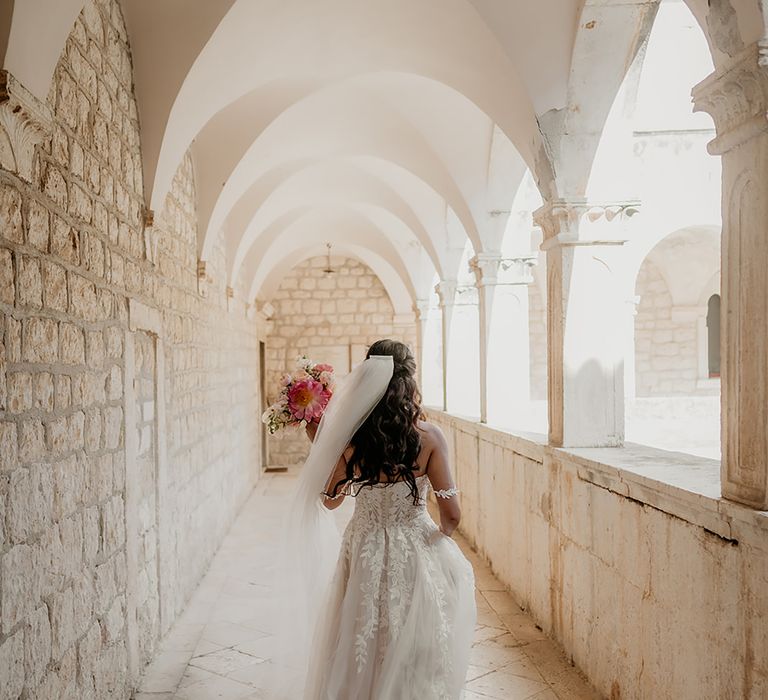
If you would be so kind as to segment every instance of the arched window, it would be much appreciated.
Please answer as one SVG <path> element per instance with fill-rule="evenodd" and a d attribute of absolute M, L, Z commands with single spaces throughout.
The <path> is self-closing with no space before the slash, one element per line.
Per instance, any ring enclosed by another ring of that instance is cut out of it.
<path fill-rule="evenodd" d="M 720 377 L 720 304 L 721 300 L 719 294 L 713 294 L 708 301 L 707 317 L 706 321 L 708 331 L 707 335 L 708 343 L 708 377 L 713 378 Z"/>

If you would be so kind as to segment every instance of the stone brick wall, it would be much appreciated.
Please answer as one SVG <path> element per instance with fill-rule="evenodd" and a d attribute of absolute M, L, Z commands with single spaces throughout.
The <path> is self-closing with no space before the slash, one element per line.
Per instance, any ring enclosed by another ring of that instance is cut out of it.
<path fill-rule="evenodd" d="M 166 429 L 168 461 L 166 511 L 170 525 L 166 545 L 173 554 L 166 563 L 168 576 L 160 583 L 167 605 L 163 632 L 182 607 L 210 561 L 240 505 L 260 472 L 259 441 L 261 412 L 258 391 L 258 344 L 255 323 L 246 319 L 244 306 L 240 303 L 228 310 L 223 241 L 216 244 L 207 268 L 214 281 L 205 300 L 198 295 L 196 243 L 197 228 L 192 160 L 188 156 L 180 167 L 163 210 L 154 225 L 159 230 L 157 303 L 162 309 L 165 352 Z"/>
<path fill-rule="evenodd" d="M 137 449 L 132 461 L 138 500 L 137 527 L 135 531 L 137 547 L 136 588 L 142 592 L 137 601 L 138 646 L 141 657 L 147 658 L 159 633 L 159 598 L 157 557 L 158 521 L 156 489 L 157 483 L 157 451 L 155 410 L 156 404 L 156 343 L 149 333 L 138 331 L 133 336 L 133 377 L 135 410 L 129 414 L 135 419 L 133 428 L 137 434 Z"/>
<path fill-rule="evenodd" d="M 229 311 L 222 284 L 214 285 L 205 300 L 197 292 L 193 174 L 189 158 L 181 166 L 163 212 L 158 212 L 159 258 L 157 268 L 145 257 L 142 218 L 142 171 L 137 113 L 133 96 L 130 52 L 119 5 L 115 0 L 90 0 L 77 20 L 57 68 L 48 100 L 54 114 L 53 140 L 39 148 L 31 184 L 0 170 L 0 663 L 3 698 L 129 698 L 132 678 L 187 599 L 256 476 L 258 454 L 257 339 L 242 307 Z M 136 302 L 160 319 L 155 329 L 129 331 L 129 309 Z"/>
<path fill-rule="evenodd" d="M 717 392 L 718 387 L 699 387 L 699 356 L 698 321 L 695 311 L 676 310 L 666 282 L 653 261 L 646 260 L 640 270 L 636 285 L 636 292 L 640 298 L 635 319 L 636 383 L 637 397 L 708 394 Z M 705 317 L 707 308 L 701 308 L 698 313 Z"/>
<path fill-rule="evenodd" d="M 395 325 L 393 308 L 384 286 L 372 270 L 357 260 L 346 258 L 331 259 L 337 273 L 328 277 L 322 272 L 328 259 L 318 256 L 302 262 L 292 269 L 282 282 L 271 302 L 275 308 L 274 327 L 267 341 L 266 385 L 269 402 L 274 400 L 281 373 L 292 370 L 297 357 L 305 353 L 316 361 L 327 361 L 338 367 L 337 357 L 346 358 L 344 370 L 362 360 L 369 345 L 376 340 L 387 337 L 403 341 L 415 349 L 416 323 L 405 326 Z M 269 438 L 269 462 L 273 465 L 287 465 L 299 463 L 307 456 L 308 442 L 304 434 L 287 431 Z"/>

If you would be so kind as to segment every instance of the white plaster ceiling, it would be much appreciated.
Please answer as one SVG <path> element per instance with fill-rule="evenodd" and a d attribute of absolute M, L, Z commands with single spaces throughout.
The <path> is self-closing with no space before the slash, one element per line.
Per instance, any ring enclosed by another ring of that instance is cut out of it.
<path fill-rule="evenodd" d="M 270 291 L 275 272 L 289 260 L 280 251 L 304 257 L 330 239 L 363 260 L 367 249 L 386 278 L 390 295 L 403 304 L 403 289 L 412 297 L 428 297 L 433 275 L 456 280 L 466 246 L 475 252 L 507 248 L 493 218 L 509 210 L 528 171 L 545 197 L 583 194 L 607 115 L 648 31 L 657 4 L 650 0 L 328 0 L 322 3 L 296 0 L 121 0 L 132 51 L 135 87 L 141 123 L 146 207 L 159 211 L 184 154 L 191 148 L 195 164 L 199 216 L 198 249 L 203 261 L 223 234 L 227 259 L 227 283 L 252 295 Z M 5 67 L 41 100 L 46 98 L 55 65 L 83 3 L 79 0 L 25 0 L 0 17 Z M 733 0 L 727 8 L 711 9 L 706 0 L 685 0 L 708 38 L 716 65 L 737 42 L 748 43 L 762 34 L 762 15 L 754 0 Z"/>

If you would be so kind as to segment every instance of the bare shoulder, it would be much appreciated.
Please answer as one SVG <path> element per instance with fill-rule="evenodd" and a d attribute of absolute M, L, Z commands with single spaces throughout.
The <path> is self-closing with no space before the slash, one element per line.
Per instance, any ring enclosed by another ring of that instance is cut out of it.
<path fill-rule="evenodd" d="M 447 443 L 443 431 L 438 425 L 425 421 L 419 421 L 417 426 L 422 436 L 422 442 L 423 446 L 430 450 L 437 448 L 444 448 Z"/>

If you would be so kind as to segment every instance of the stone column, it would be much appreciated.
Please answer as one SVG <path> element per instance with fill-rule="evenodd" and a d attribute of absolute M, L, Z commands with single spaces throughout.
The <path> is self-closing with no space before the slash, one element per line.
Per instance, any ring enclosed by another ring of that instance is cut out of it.
<path fill-rule="evenodd" d="M 693 89 L 696 110 L 709 112 L 715 121 L 717 136 L 709 145 L 709 153 L 722 156 L 722 187 L 721 374 L 722 459 L 721 474 L 723 496 L 762 510 L 768 508 L 768 273 L 768 64 L 767 58 L 760 66 L 760 49 L 755 43 Z"/>
<path fill-rule="evenodd" d="M 624 435 L 624 388 L 623 384 L 624 340 L 623 301 L 628 295 L 622 284 L 625 280 L 622 245 L 627 238 L 626 228 L 627 220 L 639 210 L 636 202 L 593 203 L 573 198 L 550 202 L 534 213 L 534 220 L 544 231 L 544 241 L 541 247 L 547 254 L 547 304 L 549 440 L 554 446 L 587 447 L 621 446 Z"/>
<path fill-rule="evenodd" d="M 637 312 L 637 308 L 640 300 L 639 296 L 633 294 L 624 300 L 624 314 L 623 314 L 625 331 L 624 340 L 624 381 L 625 401 L 632 403 L 636 397 L 636 346 L 635 327 Z"/>
<path fill-rule="evenodd" d="M 447 379 L 448 357 L 448 352 L 451 322 L 454 308 L 457 285 L 456 280 L 442 280 L 435 286 L 435 290 L 438 295 L 441 314 L 442 346 L 442 378 L 443 400 L 443 410 L 447 411 L 448 407 L 448 383 Z"/>
<path fill-rule="evenodd" d="M 480 344 L 480 422 L 487 422 L 492 412 L 496 423 L 501 419 L 500 411 L 490 409 L 506 403 L 506 414 L 502 420 L 507 426 L 514 423 L 514 416 L 530 398 L 530 376 L 528 298 L 528 286 L 532 281 L 530 270 L 535 261 L 535 255 L 515 258 L 502 258 L 501 253 L 480 253 L 469 262 L 475 274 L 478 293 Z M 499 401 L 499 394 L 505 395 L 503 401 Z"/>
<path fill-rule="evenodd" d="M 458 284 L 456 288 L 454 304 L 452 308 L 446 370 L 447 410 L 454 414 L 471 419 L 479 419 L 480 407 L 480 387 L 479 326 L 478 289 L 472 284 Z"/>
<path fill-rule="evenodd" d="M 491 315 L 501 255 L 497 252 L 487 252 L 478 254 L 469 261 L 470 267 L 475 275 L 478 299 L 479 313 L 479 366 L 480 388 L 480 422 L 487 423 L 488 417 L 488 348 L 491 325 Z"/>
<path fill-rule="evenodd" d="M 443 384 L 442 333 L 442 312 L 440 307 L 435 305 L 430 299 L 417 299 L 415 306 L 417 318 L 417 346 L 419 379 L 424 405 L 433 406 L 444 406 Z"/>
<path fill-rule="evenodd" d="M 424 370 L 424 341 L 426 333 L 426 328 L 429 317 L 430 304 L 429 299 L 416 299 L 413 308 L 416 319 L 416 344 L 415 351 L 417 360 L 418 374 L 419 379 L 423 384 Z"/>

